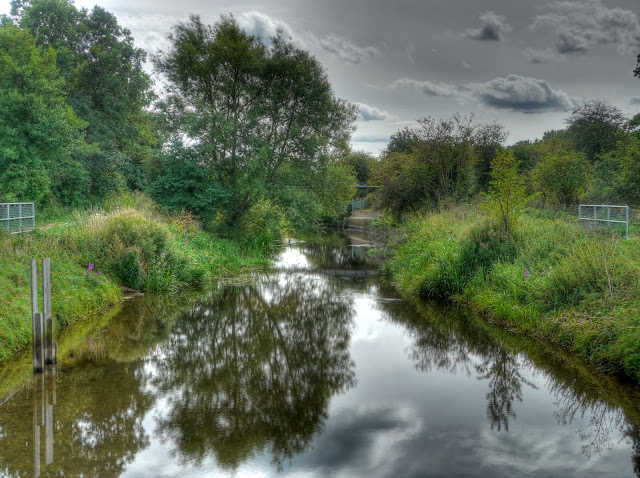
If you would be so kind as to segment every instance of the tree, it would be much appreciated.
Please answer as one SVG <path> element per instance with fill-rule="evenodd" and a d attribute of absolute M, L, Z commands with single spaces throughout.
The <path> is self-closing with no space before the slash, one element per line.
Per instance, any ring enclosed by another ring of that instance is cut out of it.
<path fill-rule="evenodd" d="M 484 191 L 488 188 L 491 177 L 491 165 L 493 160 L 504 144 L 509 133 L 505 131 L 504 126 L 496 121 L 485 124 L 479 124 L 474 134 L 474 147 L 476 154 L 476 177 L 477 187 L 479 191 Z"/>
<path fill-rule="evenodd" d="M 569 117 L 564 121 L 568 126 L 566 132 L 576 150 L 584 153 L 589 161 L 594 161 L 602 154 L 615 148 L 616 142 L 624 136 L 625 131 L 624 127 L 627 122 L 626 116 L 617 108 L 609 104 L 604 100 L 591 100 L 573 108 Z"/>
<path fill-rule="evenodd" d="M 157 142 L 150 115 L 146 110 L 152 98 L 151 81 L 142 68 L 146 55 L 145 51 L 135 47 L 129 30 L 121 27 L 114 15 L 97 6 L 90 11 L 76 8 L 70 0 L 12 0 L 12 12 L 21 28 L 30 30 L 36 37 L 38 45 L 55 49 L 57 53 L 56 62 L 61 75 L 65 78 L 64 89 L 69 103 L 77 115 L 89 124 L 85 132 L 87 142 L 95 148 L 85 156 L 85 167 L 91 170 L 93 195 L 102 196 L 123 187 L 142 189 L 145 185 L 144 165 L 150 161 Z"/>
<path fill-rule="evenodd" d="M 367 183 L 371 175 L 373 169 L 375 168 L 377 161 L 374 157 L 364 151 L 358 151 L 354 152 L 351 151 L 344 157 L 343 161 L 355 171 L 357 182 L 363 184 Z"/>
<path fill-rule="evenodd" d="M 55 52 L 49 48 L 44 49 L 37 46 L 32 35 L 10 24 L 0 26 L 0 198 L 5 201 L 33 201 L 41 204 L 50 200 L 57 199 L 64 204 L 79 204 L 85 200 L 88 189 L 88 175 L 76 158 L 83 145 L 80 133 L 85 124 L 77 118 L 66 103 L 63 90 L 64 80 L 58 75 Z"/>
<path fill-rule="evenodd" d="M 318 194 L 318 179 L 327 171 L 329 154 L 333 148 L 345 148 L 356 114 L 356 108 L 335 97 L 324 70 L 317 60 L 285 40 L 281 33 L 273 38 L 268 48 L 258 38 L 243 31 L 231 16 L 224 16 L 213 26 L 204 25 L 197 15 L 192 15 L 188 22 L 176 25 L 168 37 L 170 45 L 168 51 L 159 53 L 154 59 L 156 71 L 166 77 L 168 82 L 167 98 L 158 105 L 167 116 L 172 140 L 187 138 L 199 166 L 207 169 L 211 181 L 218 183 L 232 198 L 223 214 L 227 224 L 234 224 L 255 204 L 265 198 L 285 206 L 287 211 L 296 204 L 284 205 L 293 190 L 304 191 L 313 198 Z"/>
<path fill-rule="evenodd" d="M 519 211 L 529 199 L 526 195 L 526 186 L 518 170 L 518 163 L 515 159 L 512 152 L 508 150 L 502 150 L 492 162 L 491 178 L 487 195 L 487 199 L 482 206 L 491 214 L 499 225 L 503 239 L 508 239 L 514 229 Z"/>
<path fill-rule="evenodd" d="M 575 151 L 568 147 L 566 141 L 557 140 L 539 144 L 539 159 L 532 172 L 532 183 L 535 191 L 539 192 L 546 202 L 566 206 L 574 204 L 583 196 L 587 188 L 589 177 L 589 165 L 583 154 Z"/>

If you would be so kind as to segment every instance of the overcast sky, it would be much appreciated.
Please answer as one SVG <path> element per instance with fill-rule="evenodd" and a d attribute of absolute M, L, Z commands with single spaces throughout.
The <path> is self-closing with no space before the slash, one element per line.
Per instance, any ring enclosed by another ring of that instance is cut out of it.
<path fill-rule="evenodd" d="M 640 0 L 540 0 L 228 0 L 77 0 L 75 6 L 91 8 L 97 3 L 117 16 L 119 23 L 131 30 L 137 45 L 152 53 L 167 46 L 165 35 L 178 21 L 185 21 L 190 13 L 198 13 L 206 23 L 214 23 L 221 14 L 231 13 L 247 31 L 268 38 L 280 27 L 301 47 L 311 52 L 325 67 L 337 96 L 359 105 L 360 111 L 352 147 L 376 153 L 385 147 L 390 135 L 419 118 L 429 116 L 438 118 L 474 112 L 479 121 L 499 120 L 510 133 L 508 143 L 539 137 L 547 130 L 561 128 L 568 109 L 585 99 L 606 99 L 630 115 L 640 112 L 640 80 L 633 77 L 636 56 L 640 53 Z M 9 0 L 0 0 L 0 10 L 9 13 Z"/>

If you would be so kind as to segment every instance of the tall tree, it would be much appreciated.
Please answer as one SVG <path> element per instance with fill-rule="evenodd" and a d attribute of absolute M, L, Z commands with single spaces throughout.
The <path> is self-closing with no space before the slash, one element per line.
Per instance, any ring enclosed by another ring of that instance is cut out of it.
<path fill-rule="evenodd" d="M 51 49 L 38 47 L 32 35 L 10 24 L 4 24 L 0 29 L 0 199 L 7 201 L 34 201 L 40 203 L 54 199 L 66 204 L 77 204 L 83 201 L 88 189 L 88 176 L 74 156 L 83 146 L 80 131 L 85 125 L 66 104 L 63 90 L 64 80 L 60 78 L 56 66 L 56 53 Z"/>
<path fill-rule="evenodd" d="M 616 142 L 623 137 L 625 132 L 624 128 L 628 119 L 617 107 L 610 105 L 606 100 L 591 100 L 573 108 L 569 117 L 564 121 L 567 125 L 567 134 L 576 150 L 584 153 L 587 159 L 592 161 L 598 158 L 602 154 L 615 148 Z"/>
<path fill-rule="evenodd" d="M 227 223 L 234 223 L 255 204 L 264 198 L 282 202 L 292 195 L 290 190 L 305 191 L 308 197 L 317 196 L 320 182 L 315 179 L 327 170 L 331 148 L 345 147 L 356 115 L 356 108 L 335 97 L 324 70 L 317 60 L 285 40 L 281 34 L 273 38 L 268 48 L 258 38 L 243 31 L 231 16 L 222 16 L 215 25 L 204 25 L 198 15 L 192 15 L 188 22 L 176 25 L 169 36 L 170 48 L 153 58 L 156 70 L 168 80 L 167 98 L 158 106 L 166 113 L 173 143 L 186 138 L 194 152 L 197 164 L 206 169 L 211 181 L 220 186 L 231 199 L 226 205 L 219 205 Z M 297 203 L 291 202 L 284 207 L 291 210 Z"/>
<path fill-rule="evenodd" d="M 156 142 L 149 113 L 145 110 L 152 98 L 150 77 L 141 68 L 147 54 L 143 50 L 135 47 L 130 31 L 118 25 L 116 17 L 97 5 L 91 11 L 76 8 L 71 0 L 12 0 L 12 13 L 22 28 L 28 29 L 36 36 L 38 45 L 54 48 L 58 52 L 57 65 L 66 82 L 64 87 L 68 102 L 79 117 L 89 123 L 86 132 L 87 143 L 94 145 L 93 152 L 85 157 L 86 166 L 92 173 L 94 193 L 100 196 L 120 187 L 140 188 L 144 186 L 143 165 L 149 161 Z"/>

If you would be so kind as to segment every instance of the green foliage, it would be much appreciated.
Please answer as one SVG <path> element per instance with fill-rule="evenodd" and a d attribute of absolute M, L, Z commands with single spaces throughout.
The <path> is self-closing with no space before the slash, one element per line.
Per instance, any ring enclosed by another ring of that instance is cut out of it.
<path fill-rule="evenodd" d="M 518 170 L 518 164 L 511 151 L 502 150 L 492 162 L 491 178 L 487 198 L 481 206 L 493 217 L 499 228 L 503 239 L 508 239 L 516 227 L 519 213 L 529 199 L 526 194 L 526 188 L 525 183 Z"/>
<path fill-rule="evenodd" d="M 390 246 L 385 267 L 404 294 L 434 297 L 456 297 L 489 319 L 502 323 L 511 329 L 561 344 L 596 365 L 611 371 L 622 371 L 640 380 L 640 348 L 637 341 L 638 318 L 634 312 L 640 305 L 640 295 L 637 285 L 640 280 L 640 257 L 638 239 L 622 240 L 590 233 L 574 222 L 550 217 L 540 214 L 522 213 L 517 237 L 505 242 L 474 210 L 460 208 L 416 219 L 409 223 L 400 241 Z"/>
<path fill-rule="evenodd" d="M 354 152 L 349 152 L 342 160 L 355 171 L 356 178 L 358 183 L 367 183 L 372 174 L 372 172 L 375 168 L 377 164 L 377 160 L 375 158 L 364 151 L 358 151 Z"/>
<path fill-rule="evenodd" d="M 75 168 L 87 170 L 82 179 L 91 181 L 90 194 L 101 198 L 115 190 L 142 189 L 146 183 L 145 165 L 151 161 L 153 150 L 158 142 L 149 113 L 145 111 L 152 97 L 150 79 L 142 68 L 146 54 L 143 50 L 134 47 L 130 32 L 118 25 L 116 17 L 97 5 L 92 10 L 78 9 L 69 0 L 12 0 L 12 11 L 21 27 L 34 35 L 38 45 L 55 50 L 57 67 L 65 81 L 62 85 L 67 102 L 78 116 L 88 124 L 85 134 L 86 142 L 93 147 L 75 156 Z M 70 184 L 79 178 L 71 174 L 66 183 Z"/>
<path fill-rule="evenodd" d="M 430 168 L 425 167 L 419 155 L 414 152 L 394 152 L 384 156 L 372 174 L 371 181 L 379 186 L 374 195 L 376 201 L 382 209 L 392 214 L 396 219 L 406 212 L 414 212 L 423 207 L 434 205 L 433 190 L 437 180 L 435 172 Z"/>
<path fill-rule="evenodd" d="M 545 202 L 550 204 L 569 205 L 576 204 L 585 193 L 590 175 L 590 168 L 583 155 L 565 147 L 562 143 L 542 143 L 539 147 L 540 158 L 531 173 L 532 179 L 532 186 L 535 191 L 540 193 Z"/>
<path fill-rule="evenodd" d="M 63 89 L 63 80 L 59 77 L 55 63 L 56 55 L 53 50 L 39 48 L 30 34 L 12 25 L 0 26 L 0 201 L 32 201 L 42 204 L 55 198 L 66 204 L 81 204 L 87 192 L 88 180 L 74 154 L 74 150 L 81 146 L 80 130 L 84 125 L 66 104 Z"/>
<path fill-rule="evenodd" d="M 285 207 L 290 221 L 297 221 L 296 205 L 308 199 L 312 203 L 327 193 L 319 188 L 328 167 L 327 156 L 336 148 L 344 148 L 355 118 L 355 108 L 334 96 L 325 72 L 317 60 L 285 40 L 281 34 L 271 40 L 270 46 L 265 46 L 259 39 L 244 32 L 233 18 L 224 16 L 213 26 L 204 25 L 198 16 L 191 16 L 188 22 L 175 26 L 169 38 L 171 48 L 154 59 L 156 70 L 166 76 L 170 83 L 170 96 L 158 105 L 166 116 L 174 158 L 183 153 L 175 149 L 183 138 L 190 138 L 190 155 L 181 157 L 194 164 L 188 167 L 188 178 L 206 177 L 208 182 L 214 185 L 212 193 L 224 200 L 216 205 L 226 227 L 233 226 L 256 204 L 265 199 Z M 172 178 L 158 178 L 154 188 L 163 188 L 157 181 L 168 183 L 185 182 L 169 168 L 165 170 Z M 307 212 L 308 220 L 317 222 L 319 218 L 313 213 L 323 208 L 313 208 Z M 161 194 L 154 193 L 155 197 L 164 202 Z M 211 197 L 208 191 L 199 197 Z"/>
<path fill-rule="evenodd" d="M 376 167 L 372 179 L 380 187 L 375 194 L 380 207 L 398 217 L 402 214 L 433 206 L 444 208 L 450 204 L 469 199 L 479 188 L 483 189 L 488 184 L 489 164 L 506 137 L 506 133 L 498 123 L 484 124 L 474 124 L 473 115 L 466 117 L 456 115 L 450 118 L 437 120 L 429 117 L 418 120 L 420 126 L 414 129 L 405 129 L 392 136 L 389 146 Z"/>
<path fill-rule="evenodd" d="M 567 125 L 567 135 L 576 150 L 584 153 L 587 160 L 594 161 L 602 154 L 613 149 L 618 141 L 624 137 L 624 126 L 628 118 L 617 108 L 609 104 L 604 100 L 585 101 L 571 110 L 571 115 L 564 121 Z"/>
<path fill-rule="evenodd" d="M 261 249 L 267 249 L 271 248 L 274 242 L 282 238 L 283 234 L 283 230 L 284 214 L 281 208 L 267 200 L 256 202 L 251 208 L 243 217 L 240 226 L 240 230 L 245 241 Z"/>

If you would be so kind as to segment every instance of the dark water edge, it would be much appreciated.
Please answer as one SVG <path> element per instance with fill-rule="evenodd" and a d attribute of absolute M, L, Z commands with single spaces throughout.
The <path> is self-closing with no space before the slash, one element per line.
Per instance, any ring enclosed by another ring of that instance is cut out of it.
<path fill-rule="evenodd" d="M 57 366 L 46 374 L 28 378 L 0 396 L 0 477 L 54 476 L 640 476 L 640 400 L 638 387 L 590 370 L 581 360 L 528 338 L 516 336 L 485 323 L 450 305 L 403 301 L 394 290 L 379 279 L 378 265 L 369 258 L 365 238 L 331 234 L 318 241 L 286 246 L 274 270 L 250 283 L 222 285 L 205 293 L 181 296 L 149 296 L 126 305 L 110 322 L 85 325 L 83 331 L 68 330 L 69 342 Z"/>

